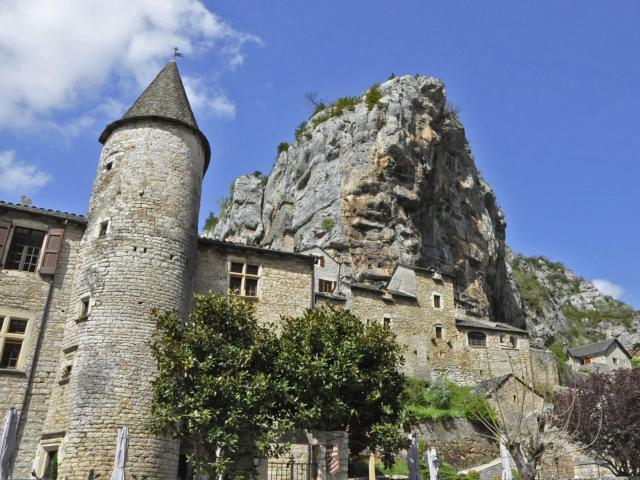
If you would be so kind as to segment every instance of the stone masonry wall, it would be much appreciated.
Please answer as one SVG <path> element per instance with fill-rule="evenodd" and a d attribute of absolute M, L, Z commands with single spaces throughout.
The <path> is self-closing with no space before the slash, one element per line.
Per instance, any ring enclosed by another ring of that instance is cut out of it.
<path fill-rule="evenodd" d="M 254 304 L 256 315 L 260 321 L 278 324 L 281 316 L 299 316 L 312 305 L 313 259 L 298 256 L 274 253 L 267 250 L 247 251 L 229 244 L 222 246 L 200 242 L 198 246 L 198 257 L 194 288 L 194 293 L 226 293 L 229 287 L 228 270 L 230 261 L 246 262 L 260 267 L 257 298 L 245 297 Z"/>
<path fill-rule="evenodd" d="M 437 281 L 425 272 L 416 272 L 416 299 L 398 295 L 382 295 L 378 292 L 352 287 L 351 311 L 362 320 L 369 321 L 383 322 L 385 316 L 391 317 L 391 328 L 400 343 L 405 346 L 405 358 L 404 373 L 419 378 L 429 378 L 434 360 L 442 353 L 431 340 L 435 335 L 435 324 L 442 325 L 445 333 L 455 328 L 454 313 L 454 292 L 451 280 Z M 441 295 L 441 309 L 435 308 L 433 302 L 433 293 Z"/>
<path fill-rule="evenodd" d="M 80 247 L 81 259 L 65 327 L 64 350 L 77 349 L 70 381 L 66 388 L 69 392 L 69 419 L 59 465 L 59 478 L 86 478 L 90 469 L 107 478 L 113 465 L 118 428 L 127 425 L 129 429 L 129 449 L 128 472 L 139 476 L 146 475 L 155 480 L 175 480 L 180 445 L 175 441 L 152 435 L 147 426 L 151 396 L 151 383 L 157 368 L 148 345 L 155 326 L 149 314 L 151 308 L 174 309 L 184 314 L 188 308 L 195 263 L 198 212 L 204 163 L 204 148 L 195 135 L 186 128 L 160 121 L 140 120 L 124 125 L 113 131 L 103 148 L 91 197 L 87 228 Z M 90 296 L 91 310 L 87 318 L 80 317 L 81 299 Z M 108 220 L 106 232 L 100 232 Z"/>
<path fill-rule="evenodd" d="M 51 228 L 64 228 L 64 236 L 55 277 L 13 270 L 0 270 L 0 313 L 8 313 L 30 321 L 24 345 L 25 362 L 20 370 L 0 370 L 0 410 L 3 414 L 11 406 L 22 412 L 18 433 L 18 448 L 14 458 L 13 478 L 28 478 L 32 470 L 40 439 L 46 428 L 43 421 L 55 400 L 52 396 L 52 391 L 57 380 L 65 316 L 77 257 L 78 245 L 84 229 L 83 225 L 53 218 L 9 210 L 0 212 L 0 218 L 28 227 L 44 230 Z M 39 355 L 34 366 L 34 355 L 38 341 L 41 336 Z M 51 293 L 48 315 L 44 317 L 50 287 Z M 32 377 L 31 388 L 27 387 L 30 373 Z"/>

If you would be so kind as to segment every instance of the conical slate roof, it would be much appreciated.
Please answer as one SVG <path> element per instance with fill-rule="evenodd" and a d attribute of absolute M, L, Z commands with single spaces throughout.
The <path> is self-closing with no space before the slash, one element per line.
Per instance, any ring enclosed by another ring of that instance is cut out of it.
<path fill-rule="evenodd" d="M 124 115 L 118 120 L 107 125 L 99 139 L 103 145 L 113 130 L 122 125 L 140 119 L 160 119 L 180 124 L 192 130 L 203 142 L 205 149 L 205 170 L 208 165 L 210 156 L 210 147 L 206 138 L 199 129 L 185 91 L 183 83 L 175 61 L 171 61 L 165 66 Z"/>
<path fill-rule="evenodd" d="M 162 69 L 151 83 L 125 114 L 122 118 L 128 118 L 154 116 L 178 120 L 192 127 L 198 129 L 197 124 L 190 105 L 175 61 L 171 61 Z"/>

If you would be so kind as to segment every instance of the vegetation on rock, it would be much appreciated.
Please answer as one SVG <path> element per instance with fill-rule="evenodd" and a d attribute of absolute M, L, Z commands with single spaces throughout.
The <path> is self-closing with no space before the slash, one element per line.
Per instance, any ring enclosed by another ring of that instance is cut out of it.
<path fill-rule="evenodd" d="M 383 95 L 382 94 L 379 84 L 374 84 L 367 92 L 365 95 L 365 104 L 367 105 L 367 109 L 370 111 L 378 104 Z"/>
<path fill-rule="evenodd" d="M 278 154 L 280 154 L 284 152 L 287 152 L 290 146 L 287 142 L 280 142 L 282 143 L 278 144 L 277 149 Z"/>
<path fill-rule="evenodd" d="M 204 226 L 203 230 L 206 232 L 207 231 L 213 231 L 213 230 L 218 223 L 219 221 L 218 217 L 212 212 L 210 212 L 205 220 Z"/>

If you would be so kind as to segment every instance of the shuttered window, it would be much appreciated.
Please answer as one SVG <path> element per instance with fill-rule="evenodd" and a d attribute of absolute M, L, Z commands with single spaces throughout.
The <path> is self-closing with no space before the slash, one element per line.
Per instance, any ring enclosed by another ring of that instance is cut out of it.
<path fill-rule="evenodd" d="M 44 248 L 42 262 L 39 271 L 39 273 L 46 275 L 52 275 L 55 273 L 60 253 L 63 243 L 64 229 L 58 228 L 51 228 L 48 232 Z"/>
<path fill-rule="evenodd" d="M 0 265 L 4 257 L 4 252 L 8 242 L 11 225 L 11 223 L 0 219 Z"/>
<path fill-rule="evenodd" d="M 45 232 L 21 227 L 15 227 L 11 240 L 5 263 L 5 268 L 10 269 L 31 272 L 35 272 L 45 236 Z"/>

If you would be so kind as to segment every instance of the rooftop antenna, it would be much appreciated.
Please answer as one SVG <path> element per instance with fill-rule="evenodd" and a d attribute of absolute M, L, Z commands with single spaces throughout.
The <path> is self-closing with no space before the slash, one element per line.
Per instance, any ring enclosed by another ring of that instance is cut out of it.
<path fill-rule="evenodd" d="M 181 57 L 185 56 L 183 54 L 179 52 L 179 48 L 178 47 L 174 47 L 174 51 L 173 60 L 175 61 L 177 57 Z"/>

